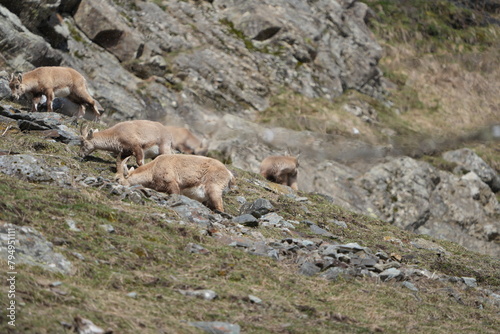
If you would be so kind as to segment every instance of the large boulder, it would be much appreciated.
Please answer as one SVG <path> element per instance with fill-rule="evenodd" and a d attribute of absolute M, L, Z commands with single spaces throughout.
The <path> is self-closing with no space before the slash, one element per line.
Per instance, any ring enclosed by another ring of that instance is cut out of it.
<path fill-rule="evenodd" d="M 461 177 L 439 170 L 424 162 L 414 160 L 407 157 L 393 159 L 389 162 L 376 165 L 361 177 L 356 180 L 356 184 L 361 187 L 368 193 L 368 197 L 380 213 L 380 217 L 402 228 L 420 233 L 428 234 L 456 242 L 472 250 L 496 256 L 500 255 L 500 222 L 498 218 L 500 207 L 495 195 L 487 185 L 473 172 L 467 174 Z"/>
<path fill-rule="evenodd" d="M 500 191 L 500 177 L 497 172 L 475 153 L 470 149 L 465 148 L 446 152 L 442 156 L 445 160 L 456 163 L 457 167 L 453 170 L 457 174 L 465 174 L 471 171 L 478 175 L 481 180 L 490 186 L 491 190 L 495 192 Z"/>
<path fill-rule="evenodd" d="M 121 62 L 134 59 L 139 56 L 143 38 L 139 32 L 128 26 L 118 10 L 109 2 L 96 0 L 82 0 L 74 16 L 75 22 L 86 35 L 95 43 L 101 46 L 116 56 Z"/>
<path fill-rule="evenodd" d="M 52 14 L 56 12 L 61 3 L 61 0 L 26 0 L 20 1 L 4 0 L 0 0 L 0 4 L 6 7 L 13 13 L 19 17 L 23 25 L 31 31 L 37 33 L 40 25 L 49 18 Z"/>
<path fill-rule="evenodd" d="M 6 8 L 0 5 L 0 50 L 1 54 L 11 67 L 19 71 L 31 70 L 35 67 L 42 66 L 52 66 L 59 65 L 62 60 L 61 54 L 55 50 L 40 36 L 34 34 L 27 29 L 22 23 L 19 18 Z"/>

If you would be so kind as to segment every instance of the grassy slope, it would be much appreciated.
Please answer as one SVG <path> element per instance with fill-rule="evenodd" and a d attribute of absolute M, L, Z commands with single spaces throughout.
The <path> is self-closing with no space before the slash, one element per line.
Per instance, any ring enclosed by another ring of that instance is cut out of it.
<path fill-rule="evenodd" d="M 80 315 L 118 333 L 157 333 L 159 328 L 166 333 L 196 333 L 201 332 L 182 321 L 224 321 L 238 323 L 246 333 L 301 333 L 421 332 L 446 333 L 452 331 L 493 333 L 500 325 L 497 308 L 485 304 L 483 309 L 476 308 L 480 293 L 474 290 L 463 290 L 461 286 L 422 279 L 414 281 L 421 292 L 414 294 L 395 282 L 383 283 L 370 279 L 330 282 L 320 278 L 300 276 L 293 261 L 277 262 L 269 258 L 250 255 L 220 243 L 200 232 L 196 226 L 182 225 L 173 211 L 148 203 L 141 205 L 124 202 L 98 189 L 76 185 L 67 189 L 24 182 L 0 173 L 0 221 L 33 227 L 43 233 L 49 241 L 64 240 L 63 245 L 54 247 L 70 259 L 76 269 L 74 275 L 66 276 L 23 265 L 18 265 L 17 301 L 23 303 L 17 314 L 16 331 L 2 323 L 0 331 L 18 333 L 65 333 L 60 321 L 71 322 L 74 315 Z M 453 243 L 436 241 L 450 252 L 450 256 L 439 258 L 429 251 L 413 249 L 408 242 L 419 237 L 383 222 L 349 212 L 328 203 L 319 195 L 305 194 L 311 201 L 305 213 L 302 205 L 279 193 L 270 193 L 250 180 L 261 177 L 238 169 L 238 187 L 224 197 L 229 214 L 237 214 L 239 206 L 235 196 L 244 196 L 249 200 L 261 197 L 270 199 L 277 208 L 277 213 L 288 219 L 313 221 L 338 235 L 340 242 L 357 242 L 374 250 L 382 249 L 389 253 L 413 256 L 410 263 L 418 263 L 418 267 L 459 276 L 475 276 L 481 286 L 498 291 L 500 287 L 500 260 L 468 252 Z M 113 158 L 105 153 L 95 153 L 96 159 L 80 162 L 76 157 L 77 148 L 48 141 L 34 133 L 22 133 L 10 128 L 0 140 L 0 149 L 42 155 L 54 166 L 69 165 L 74 175 L 112 176 Z M 215 301 L 207 301 L 181 295 L 177 289 L 212 289 L 220 295 Z M 190 254 L 184 250 L 189 242 L 200 244 L 211 251 L 209 255 Z M 271 228 L 258 228 L 264 236 L 278 239 L 291 236 Z M 82 232 L 71 232 L 65 222 L 68 217 L 75 220 Z M 64 295 L 53 291 L 47 283 L 61 280 Z M 291 235 L 295 237 L 314 238 L 303 226 Z M 328 222 L 328 218 L 346 221 L 349 227 L 345 230 Z M 117 232 L 109 235 L 100 228 L 100 224 L 112 224 Z M 263 299 L 263 304 L 252 304 L 248 300 L 249 293 Z M 449 287 L 462 295 L 460 303 L 451 297 Z M 385 237 L 402 239 L 403 246 L 391 243 Z M 1 293 L 0 304 L 6 305 L 6 293 Z M 138 292 L 137 300 L 126 295 L 131 292 Z M 73 252 L 81 253 L 86 260 L 78 259 Z M 6 267 L 5 261 L 1 258 L 0 265 Z M 2 133 L 6 125 L 0 122 Z"/>
<path fill-rule="evenodd" d="M 494 333 L 500 326 L 497 309 L 485 304 L 483 310 L 476 307 L 480 293 L 475 290 L 463 290 L 457 285 L 421 279 L 414 282 L 420 290 L 416 295 L 395 282 L 383 283 L 368 279 L 333 282 L 298 275 L 294 264 L 246 254 L 204 235 L 194 226 L 180 225 L 174 212 L 149 204 L 144 206 L 123 202 L 96 189 L 78 186 L 73 189 L 62 189 L 20 181 L 0 173 L 0 221 L 31 226 L 42 232 L 49 241 L 64 239 L 66 244 L 55 248 L 74 262 L 75 275 L 65 276 L 22 265 L 18 266 L 17 300 L 24 303 L 18 312 L 17 327 L 14 331 L 2 322 L 0 332 L 31 333 L 65 333 L 59 321 L 69 322 L 78 314 L 118 333 L 180 333 L 200 333 L 182 321 L 215 320 L 239 323 L 245 333 L 310 333 L 415 332 L 448 333 L 453 331 Z M 377 102 L 353 92 L 334 102 L 318 100 L 311 101 L 287 92 L 277 96 L 272 107 L 262 118 L 269 122 L 276 122 L 273 113 L 296 114 L 299 121 L 288 126 L 300 129 L 305 128 L 328 133 L 347 133 L 356 125 L 370 140 L 383 142 L 382 128 L 390 127 L 410 143 L 418 134 L 457 135 L 491 120 L 498 105 L 498 75 L 498 37 L 498 28 L 469 27 L 465 29 L 450 29 L 442 20 L 451 9 L 444 5 L 426 8 L 425 17 L 412 9 L 412 2 L 420 5 L 432 2 L 403 1 L 404 6 L 393 6 L 391 1 L 367 1 L 381 18 L 373 27 L 387 53 L 381 62 L 384 73 L 397 85 L 391 92 L 391 100 L 403 114 L 399 116 Z M 313 204 L 307 206 L 309 213 L 285 196 L 269 192 L 246 180 L 260 176 L 238 170 L 238 188 L 224 198 L 229 214 L 238 214 L 237 196 L 244 196 L 249 200 L 261 197 L 270 199 L 283 217 L 296 220 L 309 219 L 330 230 L 343 242 L 357 242 L 374 250 L 382 249 L 389 253 L 412 256 L 418 267 L 457 276 L 475 276 L 482 287 L 500 291 L 500 260 L 471 253 L 452 243 L 437 240 L 451 255 L 439 259 L 431 252 L 412 248 L 408 242 L 418 237 L 383 222 L 345 211 L 326 202 L 320 196 L 307 194 Z M 76 148 L 50 142 L 33 134 L 21 134 L 12 129 L 0 138 L 0 149 L 44 155 L 52 165 L 70 165 L 72 173 L 111 177 L 113 161 L 106 153 L 93 154 L 103 159 L 81 162 L 76 159 Z M 381 124 L 372 127 L 341 111 L 342 101 L 365 101 L 378 111 Z M 213 288 L 219 295 L 219 299 L 208 301 L 182 296 L 177 289 Z M 499 154 L 489 144 L 477 144 L 476 149 L 492 165 L 499 169 Z M 183 250 L 189 242 L 199 243 L 211 251 L 209 255 L 190 254 Z M 259 227 L 259 232 L 268 237 L 285 237 L 281 231 Z M 54 292 L 47 285 L 54 281 L 62 281 L 66 296 Z M 66 217 L 74 219 L 83 232 L 70 232 L 65 222 Z M 346 231 L 326 221 L 333 218 L 346 221 L 350 227 Z M 252 304 L 246 299 L 250 293 L 264 299 L 261 305 Z M 101 230 L 100 224 L 113 224 L 116 234 L 109 234 Z M 387 236 L 403 240 L 403 247 L 386 241 Z M 451 297 L 449 287 L 461 294 L 461 302 Z M 304 228 L 299 228 L 300 236 L 311 237 Z M 134 291 L 139 294 L 136 300 L 125 295 Z M 1 293 L 0 304 L 6 305 L 6 293 Z M 86 260 L 79 260 L 72 252 L 82 253 Z M 0 259 L 0 266 L 6 267 L 4 259 Z M 1 134 L 5 125 L 0 123 Z"/>

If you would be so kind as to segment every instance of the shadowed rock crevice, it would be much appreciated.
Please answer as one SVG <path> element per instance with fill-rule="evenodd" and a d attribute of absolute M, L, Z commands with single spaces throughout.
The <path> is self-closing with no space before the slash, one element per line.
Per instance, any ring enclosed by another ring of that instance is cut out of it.
<path fill-rule="evenodd" d="M 99 32 L 93 39 L 94 42 L 105 48 L 113 47 L 117 45 L 120 41 L 120 40 L 124 33 L 124 31 L 116 29 L 110 29 L 108 30 L 104 30 Z"/>

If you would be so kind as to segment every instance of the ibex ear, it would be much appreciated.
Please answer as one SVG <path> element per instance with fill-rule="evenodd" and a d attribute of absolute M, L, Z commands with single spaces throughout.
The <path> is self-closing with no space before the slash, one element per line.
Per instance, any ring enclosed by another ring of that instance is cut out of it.
<path fill-rule="evenodd" d="M 21 84 L 22 82 L 22 78 L 23 80 L 22 74 L 18 74 L 18 80 Z"/>
<path fill-rule="evenodd" d="M 10 82 L 12 82 L 14 78 L 14 73 L 12 73 L 10 77 Z"/>
<path fill-rule="evenodd" d="M 85 139 L 87 138 L 88 132 L 88 128 L 86 125 L 85 127 L 83 123 L 80 126 L 80 135 Z"/>
<path fill-rule="evenodd" d="M 90 140 L 93 138 L 94 129 L 92 129 L 88 132 L 87 139 Z"/>

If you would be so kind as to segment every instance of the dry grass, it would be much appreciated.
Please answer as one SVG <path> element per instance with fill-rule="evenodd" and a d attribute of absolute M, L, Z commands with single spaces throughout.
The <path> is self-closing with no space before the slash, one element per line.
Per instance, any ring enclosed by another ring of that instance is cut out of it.
<path fill-rule="evenodd" d="M 500 52 L 494 56 L 492 51 L 485 54 L 480 53 L 466 56 L 456 56 L 448 55 L 444 56 L 426 55 L 420 56 L 404 45 L 398 46 L 387 46 L 385 50 L 389 50 L 387 57 L 388 61 L 382 60 L 382 66 L 388 71 L 402 72 L 406 79 L 401 86 L 410 88 L 418 93 L 418 98 L 422 103 L 421 108 L 412 108 L 403 113 L 401 118 L 415 124 L 418 130 L 441 135 L 461 135 L 478 129 L 499 121 L 500 91 L 500 83 L 497 78 L 500 77 Z M 472 69 L 469 61 L 471 57 L 476 57 L 476 63 Z M 486 64 L 497 64 L 486 71 L 481 68 Z M 395 91 L 392 95 L 397 95 L 399 91 Z"/>

